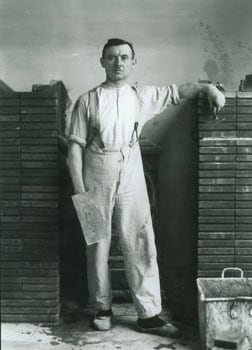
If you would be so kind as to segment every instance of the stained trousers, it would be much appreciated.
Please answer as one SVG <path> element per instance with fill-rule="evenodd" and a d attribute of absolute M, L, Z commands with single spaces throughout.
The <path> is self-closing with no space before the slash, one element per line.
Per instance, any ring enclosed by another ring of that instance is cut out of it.
<path fill-rule="evenodd" d="M 87 148 L 84 154 L 83 178 L 86 190 L 93 194 L 96 199 L 97 207 L 106 223 L 107 238 L 86 247 L 88 284 L 90 301 L 97 309 L 104 310 L 111 308 L 112 304 L 111 278 L 108 262 L 110 253 L 112 213 L 114 217 L 115 230 L 118 234 L 123 255 L 127 279 L 135 308 L 140 319 L 151 317 L 161 312 L 161 305 L 159 272 L 157 262 L 157 255 L 148 196 L 139 146 L 137 142 L 132 148 L 126 145 L 99 150 L 92 147 Z"/>

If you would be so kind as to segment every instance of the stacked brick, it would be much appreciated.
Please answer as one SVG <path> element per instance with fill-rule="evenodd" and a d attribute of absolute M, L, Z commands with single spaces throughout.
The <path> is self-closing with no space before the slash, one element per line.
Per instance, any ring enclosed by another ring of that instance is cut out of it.
<path fill-rule="evenodd" d="M 57 108 L 57 102 L 53 93 L 29 92 L 25 93 L 1 93 L 0 98 L 0 193 L 1 215 L 1 309 L 2 321 L 12 322 L 57 322 L 59 315 L 59 265 L 58 242 L 58 191 Z"/>
<path fill-rule="evenodd" d="M 198 246 L 198 277 L 219 277 L 224 267 L 241 267 L 247 276 L 252 276 L 252 197 L 252 93 L 238 92 L 240 93 L 226 93 L 226 105 L 216 120 L 209 112 L 209 107 L 203 95 L 199 100 L 198 114 L 199 118 L 199 175 Z"/>

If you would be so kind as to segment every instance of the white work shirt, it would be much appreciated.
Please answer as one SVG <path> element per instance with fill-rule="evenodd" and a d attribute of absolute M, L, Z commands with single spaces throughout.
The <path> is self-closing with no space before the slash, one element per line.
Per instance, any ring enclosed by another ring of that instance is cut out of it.
<path fill-rule="evenodd" d="M 179 104 L 179 96 L 177 86 L 174 84 L 166 87 L 146 86 L 133 88 L 127 84 L 121 87 L 117 88 L 111 86 L 106 83 L 104 83 L 90 91 L 96 91 L 95 107 L 97 115 L 96 122 L 100 125 L 94 125 L 99 129 L 101 140 L 106 148 L 122 145 L 129 144 L 136 120 L 139 124 L 138 131 L 139 135 L 143 126 L 153 115 L 160 113 L 171 104 Z M 89 93 L 87 92 L 80 96 L 77 101 L 73 110 L 71 120 L 69 135 L 69 141 L 73 141 L 79 143 L 82 147 L 86 146 L 88 135 L 90 115 Z"/>

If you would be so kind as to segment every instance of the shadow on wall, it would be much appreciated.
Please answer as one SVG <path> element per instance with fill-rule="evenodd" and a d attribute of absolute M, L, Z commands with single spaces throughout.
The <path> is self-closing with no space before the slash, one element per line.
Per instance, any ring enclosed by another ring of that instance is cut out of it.
<path fill-rule="evenodd" d="M 174 313 L 178 315 L 179 319 L 183 318 L 185 322 L 196 322 L 197 316 L 196 274 L 197 272 L 197 165 L 197 150 L 198 148 L 196 106 L 195 102 L 186 101 L 172 110 L 167 112 L 172 114 L 168 120 L 160 141 L 162 149 L 162 155 L 160 159 L 160 182 L 159 187 L 160 199 L 160 223 L 163 252 L 163 262 L 162 273 L 168 306 Z"/>

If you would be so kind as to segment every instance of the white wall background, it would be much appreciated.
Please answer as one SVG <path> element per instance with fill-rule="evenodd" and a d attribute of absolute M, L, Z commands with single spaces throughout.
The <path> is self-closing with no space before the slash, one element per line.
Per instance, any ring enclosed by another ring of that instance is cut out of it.
<path fill-rule="evenodd" d="M 252 72 L 252 0 L 85 0 L 0 0 L 0 78 L 17 91 L 30 90 L 33 83 L 47 84 L 51 79 L 63 80 L 70 93 L 71 98 L 75 99 L 79 94 L 104 80 L 103 72 L 99 64 L 100 52 L 105 41 L 111 37 L 120 37 L 128 39 L 134 43 L 139 63 L 132 79 L 144 84 L 157 84 L 162 85 L 173 82 L 196 81 L 200 78 L 208 78 L 224 82 L 228 90 L 237 90 L 240 80 L 247 73 Z"/>

